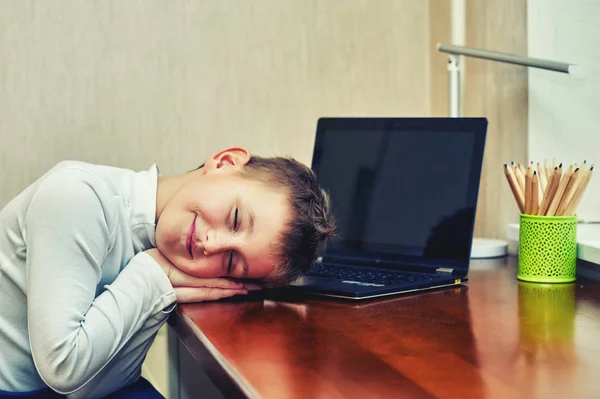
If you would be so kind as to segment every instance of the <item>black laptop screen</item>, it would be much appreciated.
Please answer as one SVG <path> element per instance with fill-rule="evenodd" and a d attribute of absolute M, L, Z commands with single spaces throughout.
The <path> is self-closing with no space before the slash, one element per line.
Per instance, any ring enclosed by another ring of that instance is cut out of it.
<path fill-rule="evenodd" d="M 470 254 L 485 135 L 485 119 L 431 119 L 320 119 L 313 159 L 313 166 L 322 187 L 329 191 L 340 237 L 329 245 L 327 255 L 363 256 L 436 265 L 442 264 L 457 267 L 467 267 Z"/>

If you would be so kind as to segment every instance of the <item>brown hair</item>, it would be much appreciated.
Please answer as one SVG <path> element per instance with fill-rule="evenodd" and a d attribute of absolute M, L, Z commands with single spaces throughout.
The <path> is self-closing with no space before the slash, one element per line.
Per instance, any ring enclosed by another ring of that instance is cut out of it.
<path fill-rule="evenodd" d="M 311 265 L 323 252 L 329 239 L 335 235 L 335 223 L 330 207 L 329 195 L 319 186 L 316 176 L 310 168 L 291 158 L 281 157 L 267 157 L 252 156 L 244 168 L 249 178 L 257 180 L 277 190 L 281 190 L 289 196 L 291 208 L 292 218 L 288 222 L 287 231 L 283 232 L 278 244 L 276 244 L 276 254 L 281 260 L 272 273 L 266 279 L 256 282 L 267 287 L 281 286 L 289 283 L 308 271 Z"/>
<path fill-rule="evenodd" d="M 290 198 L 292 217 L 288 224 L 288 229 L 283 234 L 278 245 L 277 255 L 282 259 L 269 277 L 260 283 L 266 286 L 277 286 L 284 285 L 293 281 L 300 275 L 307 272 L 312 264 L 323 252 L 329 239 L 335 235 L 335 222 L 331 212 L 329 196 L 319 185 L 315 174 L 310 168 L 291 158 L 279 157 L 265 158 L 256 156 L 252 156 L 244 168 L 250 176 L 259 180 L 276 189 L 284 191 Z"/>

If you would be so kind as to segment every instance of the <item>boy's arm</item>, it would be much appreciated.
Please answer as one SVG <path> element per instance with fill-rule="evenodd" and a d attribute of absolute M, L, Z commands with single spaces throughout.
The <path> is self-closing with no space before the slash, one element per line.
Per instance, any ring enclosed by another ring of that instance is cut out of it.
<path fill-rule="evenodd" d="M 110 286 L 96 298 L 96 287 L 102 275 L 101 266 L 108 254 L 112 231 L 105 216 L 111 209 L 101 202 L 97 193 L 99 184 L 92 184 L 97 178 L 81 170 L 65 170 L 48 177 L 40 186 L 25 217 L 27 250 L 27 296 L 29 336 L 33 358 L 39 373 L 48 386 L 59 392 L 65 394 L 78 390 L 103 368 L 128 340 L 151 316 L 165 318 L 161 311 L 175 302 L 175 294 L 169 280 L 157 262 L 144 252 L 136 255 Z"/>

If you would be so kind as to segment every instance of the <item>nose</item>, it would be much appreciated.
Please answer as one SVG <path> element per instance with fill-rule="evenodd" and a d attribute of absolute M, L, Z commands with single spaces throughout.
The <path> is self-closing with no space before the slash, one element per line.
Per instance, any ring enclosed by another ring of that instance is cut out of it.
<path fill-rule="evenodd" d="M 216 230 L 211 229 L 207 233 L 205 238 L 202 243 L 202 248 L 203 246 L 205 256 L 209 256 L 213 254 L 222 252 L 230 249 L 230 244 L 224 234 L 219 234 Z"/>

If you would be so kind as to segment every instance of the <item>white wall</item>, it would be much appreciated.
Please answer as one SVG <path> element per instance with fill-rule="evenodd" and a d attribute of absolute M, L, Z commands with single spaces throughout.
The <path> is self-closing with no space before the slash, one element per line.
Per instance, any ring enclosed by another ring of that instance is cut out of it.
<path fill-rule="evenodd" d="M 529 158 L 535 160 L 554 157 L 568 163 L 580 163 L 585 159 L 596 164 L 595 172 L 578 212 L 580 218 L 593 221 L 600 221 L 600 0 L 528 0 L 528 34 L 529 56 L 538 57 L 579 64 L 583 70 L 579 75 L 568 75 L 554 72 L 530 69 L 529 74 Z"/>

